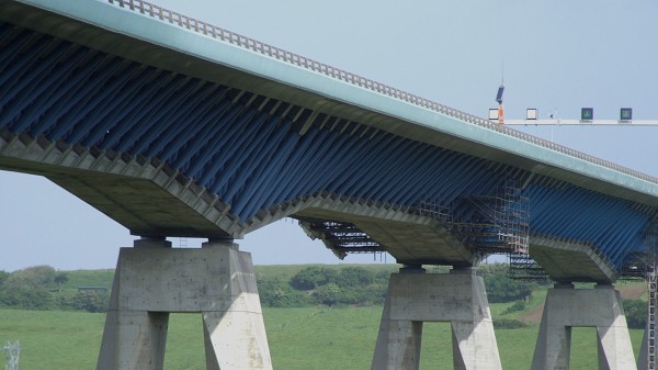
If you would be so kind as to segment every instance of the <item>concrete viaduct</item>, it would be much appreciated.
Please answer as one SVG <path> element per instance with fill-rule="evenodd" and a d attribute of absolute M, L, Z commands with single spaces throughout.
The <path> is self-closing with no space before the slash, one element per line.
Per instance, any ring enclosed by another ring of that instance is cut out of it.
<path fill-rule="evenodd" d="M 514 272 L 525 277 L 544 272 L 557 283 L 549 294 L 531 369 L 568 369 L 571 326 L 597 326 L 601 369 L 636 369 L 620 298 L 612 285 L 624 273 L 643 270 L 643 257 L 656 237 L 657 179 L 516 131 L 139 0 L 0 0 L 0 169 L 42 175 L 128 228 L 138 238 L 133 248 L 121 248 L 97 369 L 162 369 L 169 312 L 202 312 L 208 369 L 272 369 L 250 255 L 240 251 L 233 240 L 284 217 L 297 218 L 310 237 L 319 238 L 340 257 L 351 252 L 389 251 L 404 267 L 392 276 L 371 369 L 417 369 L 423 321 L 452 322 L 455 369 L 501 369 L 498 350 L 483 283 L 471 268 L 490 253 L 510 254 Z M 208 238 L 201 249 L 175 249 L 165 240 L 169 236 Z M 451 265 L 449 274 L 425 274 L 422 265 Z M 572 282 L 596 282 L 596 289 L 574 289 Z"/>

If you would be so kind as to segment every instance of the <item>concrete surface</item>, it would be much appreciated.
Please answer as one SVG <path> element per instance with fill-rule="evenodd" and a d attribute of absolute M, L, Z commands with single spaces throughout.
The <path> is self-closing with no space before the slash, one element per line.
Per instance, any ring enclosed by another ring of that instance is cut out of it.
<path fill-rule="evenodd" d="M 532 258 L 541 265 L 545 272 L 555 281 L 562 281 L 566 282 L 579 281 L 601 282 L 612 283 L 618 278 L 617 272 L 613 266 L 596 253 L 592 246 L 569 241 L 551 239 L 551 238 L 536 236 L 531 236 L 529 252 Z"/>
<path fill-rule="evenodd" d="M 531 370 L 569 370 L 569 365 L 572 327 L 596 327 L 599 352 L 599 370 L 637 370 L 620 294 L 610 285 L 600 285 L 595 289 L 574 289 L 572 284 L 558 284 L 555 289 L 550 289 L 548 293 L 532 364 Z"/>
<path fill-rule="evenodd" d="M 387 295 L 371 370 L 417 370 L 419 366 L 422 329 L 423 322 L 450 322 L 452 326 L 454 370 L 502 370 L 490 312 L 482 278 L 475 275 L 473 269 L 455 270 L 448 274 L 427 274 L 417 270 L 392 274 Z"/>
<path fill-rule="evenodd" d="M 204 244 L 202 249 L 171 249 L 167 242 L 149 238 L 136 241 L 136 248 L 121 248 L 98 362 L 97 370 L 151 370 L 162 369 L 166 345 L 167 325 L 170 312 L 185 313 L 201 313 L 203 317 L 207 370 L 271 370 L 272 366 L 250 253 L 241 252 L 231 242 L 213 241 Z"/>

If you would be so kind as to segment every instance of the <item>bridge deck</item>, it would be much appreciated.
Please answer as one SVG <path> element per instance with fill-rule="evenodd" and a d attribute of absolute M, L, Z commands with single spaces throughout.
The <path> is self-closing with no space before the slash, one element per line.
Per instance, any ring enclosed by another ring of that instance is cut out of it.
<path fill-rule="evenodd" d="M 6 94 L 0 96 L 0 168 L 43 174 L 141 235 L 238 236 L 285 216 L 351 222 L 403 262 L 469 264 L 479 258 L 459 229 L 465 223 L 481 223 L 487 212 L 478 211 L 469 199 L 493 197 L 506 183 L 513 182 L 530 202 L 531 242 L 542 243 L 538 256 L 549 267 L 551 253 L 564 253 L 565 260 L 594 253 L 605 277 L 611 278 L 633 252 L 642 251 L 644 235 L 658 205 L 657 179 L 513 130 L 363 78 L 272 47 L 186 17 L 166 12 L 141 1 L 0 0 L 0 74 Z M 448 208 L 453 222 L 417 217 L 417 205 L 426 200 Z M 555 275 L 601 280 L 600 275 L 557 272 L 560 264 L 554 264 Z M 579 248 L 545 251 L 555 242 L 586 247 Z"/>

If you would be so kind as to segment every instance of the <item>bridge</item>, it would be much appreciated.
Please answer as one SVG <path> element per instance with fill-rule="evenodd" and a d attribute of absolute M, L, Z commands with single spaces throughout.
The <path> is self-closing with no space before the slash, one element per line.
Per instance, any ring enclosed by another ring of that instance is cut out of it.
<path fill-rule="evenodd" d="M 646 254 L 655 240 L 658 179 L 537 138 L 157 6 L 139 0 L 0 0 L 0 169 L 43 175 L 140 236 L 134 247 L 121 249 L 98 369 L 162 368 L 168 312 L 202 312 L 204 317 L 208 369 L 272 368 L 249 254 L 240 251 L 234 240 L 283 217 L 295 217 L 310 237 L 320 239 L 339 257 L 354 253 L 386 251 L 405 267 L 392 276 L 372 369 L 417 368 L 423 321 L 452 321 L 456 369 L 500 369 L 500 362 L 483 284 L 470 268 L 490 254 L 510 254 L 514 274 L 525 279 L 545 274 L 558 283 L 549 295 L 532 369 L 568 369 L 570 327 L 598 326 L 602 369 L 635 369 L 620 299 L 612 284 L 623 275 L 643 273 Z M 166 236 L 208 238 L 201 250 L 171 249 Z M 422 265 L 453 265 L 451 274 L 425 274 Z M 595 282 L 598 289 L 574 289 L 572 282 Z"/>

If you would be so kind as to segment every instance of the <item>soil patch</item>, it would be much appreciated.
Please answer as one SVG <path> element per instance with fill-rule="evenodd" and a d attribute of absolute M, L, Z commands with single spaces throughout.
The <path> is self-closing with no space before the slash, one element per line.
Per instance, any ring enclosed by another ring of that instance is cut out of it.
<path fill-rule="evenodd" d="M 641 298 L 645 294 L 647 289 L 645 284 L 633 284 L 618 286 L 615 287 L 620 293 L 623 299 L 637 300 Z"/>
<path fill-rule="evenodd" d="M 540 324 L 544 309 L 544 303 L 539 304 L 531 310 L 519 316 L 519 320 L 529 325 Z"/>

